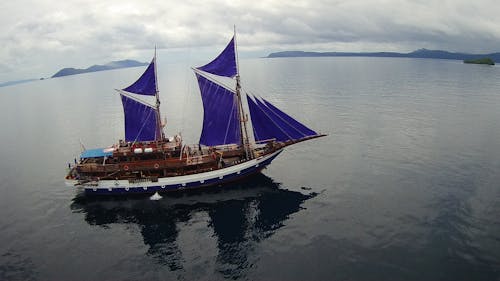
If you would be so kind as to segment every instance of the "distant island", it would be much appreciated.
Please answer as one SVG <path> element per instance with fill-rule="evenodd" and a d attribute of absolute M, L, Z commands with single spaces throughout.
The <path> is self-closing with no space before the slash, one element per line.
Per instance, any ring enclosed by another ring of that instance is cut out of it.
<path fill-rule="evenodd" d="M 500 52 L 487 54 L 479 54 L 457 53 L 439 50 L 420 49 L 409 53 L 385 52 L 317 52 L 295 51 L 287 51 L 271 53 L 265 58 L 299 57 L 379 57 L 414 58 L 448 59 L 453 60 L 461 60 L 465 63 L 476 63 L 493 65 L 495 62 L 500 64 Z M 84 73 L 109 70 L 121 68 L 144 66 L 148 65 L 148 63 L 144 63 L 133 60 L 123 60 L 119 61 L 115 61 L 102 65 L 94 65 L 85 69 L 69 68 L 65 68 L 60 70 L 50 78 L 53 78 Z M 39 79 L 28 79 L 4 82 L 0 83 L 0 87 L 2 87 L 39 80 L 42 80 L 46 78 L 41 78 Z M 484 57 L 490 59 L 493 64 L 488 61 L 483 61 Z"/>
<path fill-rule="evenodd" d="M 440 59 L 463 60 L 475 60 L 487 57 L 496 62 L 500 62 L 500 53 L 481 54 L 456 53 L 439 50 L 420 49 L 409 53 L 385 52 L 316 52 L 294 51 L 288 51 L 272 53 L 267 56 L 267 58 L 296 57 L 372 57 L 390 57 L 413 58 L 425 58 Z"/>
<path fill-rule="evenodd" d="M 107 63 L 103 65 L 94 65 L 89 67 L 85 69 L 69 68 L 64 68 L 60 70 L 51 77 L 52 78 L 60 77 L 79 74 L 99 71 L 103 71 L 122 68 L 136 67 L 149 65 L 149 63 L 145 63 L 133 60 L 123 60 L 119 61 L 114 61 Z M 18 84 L 30 82 L 38 80 L 44 80 L 48 78 L 39 78 L 37 79 L 27 79 L 11 81 L 0 83 L 0 87 L 4 87 Z"/>
<path fill-rule="evenodd" d="M 38 80 L 39 79 L 26 79 L 22 80 L 19 80 L 11 81 L 0 83 L 0 87 L 4 87 L 18 84 L 30 82 Z"/>
<path fill-rule="evenodd" d="M 147 63 L 140 62 L 133 60 L 123 60 L 119 61 L 115 61 L 102 65 L 94 65 L 89 67 L 85 69 L 71 68 L 64 68 L 60 70 L 51 77 L 52 78 L 79 74 L 92 72 L 103 71 L 122 68 L 136 67 L 141 66 L 145 66 L 149 64 Z"/>
<path fill-rule="evenodd" d="M 495 62 L 490 58 L 482 58 L 478 59 L 470 59 L 464 60 L 464 63 L 471 64 L 480 64 L 491 65 L 495 65 Z"/>

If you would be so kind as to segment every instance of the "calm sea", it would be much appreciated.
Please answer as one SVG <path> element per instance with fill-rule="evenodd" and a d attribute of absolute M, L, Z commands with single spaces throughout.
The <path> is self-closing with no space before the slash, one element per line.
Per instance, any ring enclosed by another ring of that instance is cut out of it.
<path fill-rule="evenodd" d="M 218 280 L 222 279 L 255 280 L 500 280 L 500 68 L 464 64 L 458 61 L 415 59 L 371 58 L 289 58 L 241 60 L 242 84 L 247 91 L 264 97 L 297 119 L 329 136 L 289 147 L 262 174 L 250 180 L 226 187 L 164 196 L 163 200 L 151 201 L 148 197 L 88 199 L 78 191 L 63 184 L 67 165 L 80 153 L 80 142 L 89 148 L 111 145 L 123 135 L 121 101 L 113 89 L 127 87 L 145 68 L 134 68 L 65 77 L 0 88 L 0 280 Z M 159 72 L 162 112 L 168 119 L 168 135 L 181 132 L 186 142 L 196 142 L 201 128 L 201 103 L 194 76 L 187 65 L 160 63 Z"/>

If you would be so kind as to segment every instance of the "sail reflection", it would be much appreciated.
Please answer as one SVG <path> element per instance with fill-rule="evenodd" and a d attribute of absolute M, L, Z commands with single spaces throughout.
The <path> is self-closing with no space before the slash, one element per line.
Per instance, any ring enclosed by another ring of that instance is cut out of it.
<path fill-rule="evenodd" d="M 282 189 L 270 178 L 260 173 L 250 180 L 225 188 L 216 188 L 165 195 L 160 201 L 152 201 L 147 198 L 110 198 L 106 199 L 81 196 L 74 198 L 71 208 L 74 212 L 83 212 L 85 216 L 85 221 L 91 225 L 107 227 L 113 224 L 138 224 L 144 243 L 149 247 L 147 254 L 153 257 L 161 264 L 168 266 L 171 271 L 185 269 L 185 258 L 179 243 L 179 236 L 183 231 L 187 232 L 186 227 L 193 218 L 207 216 L 207 223 L 203 230 L 196 233 L 189 232 L 193 244 L 205 239 L 210 238 L 216 249 L 215 270 L 227 277 L 237 278 L 243 274 L 246 268 L 250 267 L 252 263 L 249 259 L 249 254 L 259 242 L 271 236 L 283 225 L 290 215 L 301 210 L 303 202 L 317 195 L 316 193 L 306 194 Z"/>

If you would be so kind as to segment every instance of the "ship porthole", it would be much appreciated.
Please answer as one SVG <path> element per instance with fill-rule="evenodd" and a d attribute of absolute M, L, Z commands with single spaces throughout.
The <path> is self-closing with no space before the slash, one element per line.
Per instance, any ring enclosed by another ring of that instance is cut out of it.
<path fill-rule="evenodd" d="M 94 186 L 93 191 L 97 191 L 97 187 L 96 189 Z"/>
<path fill-rule="evenodd" d="M 155 163 L 154 166 L 155 169 L 158 169 L 159 168 L 159 164 L 157 163 Z"/>
<path fill-rule="evenodd" d="M 182 183 L 182 186 L 185 187 L 186 185 L 186 183 Z"/>
<path fill-rule="evenodd" d="M 126 165 L 122 168 L 126 171 L 130 170 L 129 169 L 128 165 Z"/>
<path fill-rule="evenodd" d="M 161 187 L 162 189 L 166 189 L 164 188 L 167 186 L 163 185 Z"/>
<path fill-rule="evenodd" d="M 129 187 L 126 187 L 125 190 L 128 191 L 129 191 Z"/>
<path fill-rule="evenodd" d="M 143 187 L 143 190 L 147 190 L 147 187 Z"/>
<path fill-rule="evenodd" d="M 200 180 L 200 183 L 204 183 L 204 180 Z"/>

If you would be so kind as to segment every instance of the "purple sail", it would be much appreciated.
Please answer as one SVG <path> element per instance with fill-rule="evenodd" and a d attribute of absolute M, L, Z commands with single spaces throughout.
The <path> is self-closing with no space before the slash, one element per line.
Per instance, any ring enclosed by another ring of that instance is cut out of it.
<path fill-rule="evenodd" d="M 248 103 L 250 112 L 256 141 L 262 141 L 271 139 L 275 139 L 278 141 L 299 140 L 311 136 L 317 135 L 317 133 L 311 130 L 282 111 L 277 108 L 266 100 L 253 99 L 247 96 Z"/>
<path fill-rule="evenodd" d="M 301 138 L 305 136 L 299 132 L 299 131 L 289 124 L 279 116 L 272 110 L 262 101 L 256 98 L 256 102 L 259 107 L 260 108 L 265 112 L 275 125 L 287 135 L 289 140 L 296 140 Z"/>
<path fill-rule="evenodd" d="M 281 119 L 285 122 L 292 127 L 304 137 L 319 135 L 314 131 L 310 129 L 290 116 L 285 113 L 276 107 L 266 100 L 262 99 L 269 109 L 275 113 Z"/>
<path fill-rule="evenodd" d="M 150 106 L 137 101 L 128 97 L 121 95 L 125 118 L 125 140 L 130 142 L 141 141 L 150 141 L 155 140 L 159 137 L 157 123 L 157 117 L 156 110 Z"/>
<path fill-rule="evenodd" d="M 252 122 L 255 140 L 258 142 L 272 139 L 276 139 L 278 141 L 285 141 L 290 139 L 283 130 L 278 127 L 273 121 L 270 117 L 251 97 L 247 95 L 247 99 Z"/>
<path fill-rule="evenodd" d="M 146 70 L 137 81 L 123 90 L 131 93 L 143 95 L 155 96 L 157 91 L 156 83 L 155 64 L 155 59 L 153 59 Z"/>
<path fill-rule="evenodd" d="M 196 68 L 198 69 L 215 75 L 227 77 L 234 77 L 237 73 L 237 67 L 236 62 L 234 40 L 234 36 L 229 43 L 223 51 L 211 62 L 203 66 Z"/>
<path fill-rule="evenodd" d="M 238 110 L 236 96 L 233 92 L 213 82 L 199 74 L 196 73 L 203 103 L 204 112 L 203 127 L 199 142 L 204 145 L 211 146 L 227 144 L 237 144 L 241 143 L 240 126 L 238 119 Z"/>

